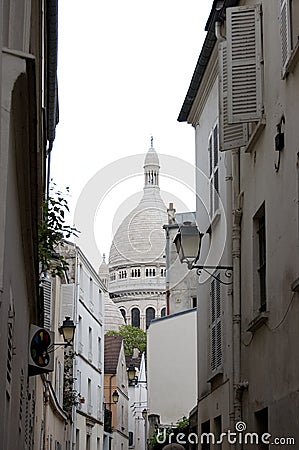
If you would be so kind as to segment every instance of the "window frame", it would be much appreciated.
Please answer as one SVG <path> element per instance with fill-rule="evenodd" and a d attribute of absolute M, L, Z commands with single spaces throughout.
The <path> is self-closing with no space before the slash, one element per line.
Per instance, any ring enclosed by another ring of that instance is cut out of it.
<path fill-rule="evenodd" d="M 209 135 L 208 142 L 208 149 L 209 171 L 209 210 L 211 221 L 219 209 L 219 158 L 219 126 L 217 121 L 214 125 Z"/>

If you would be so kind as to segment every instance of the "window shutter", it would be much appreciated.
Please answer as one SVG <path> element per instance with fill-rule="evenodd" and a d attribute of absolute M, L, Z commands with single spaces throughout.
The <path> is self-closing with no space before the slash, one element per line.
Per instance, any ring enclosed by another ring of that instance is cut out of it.
<path fill-rule="evenodd" d="M 215 305 L 216 307 L 215 300 L 216 300 L 215 295 L 215 281 L 214 279 L 211 283 L 210 298 L 210 309 L 211 325 L 210 329 L 211 335 L 211 369 L 213 372 L 216 368 L 216 310 Z"/>
<path fill-rule="evenodd" d="M 219 137 L 220 143 L 219 147 L 220 151 L 224 151 L 245 146 L 248 140 L 248 128 L 247 124 L 228 124 L 228 104 L 227 69 L 227 43 L 226 41 L 219 44 L 219 116 Z"/>
<path fill-rule="evenodd" d="M 290 11 L 290 0 L 280 0 L 280 25 L 281 45 L 282 67 L 282 73 L 284 77 L 286 71 L 286 67 L 291 54 L 291 33 L 290 18 L 291 20 Z"/>
<path fill-rule="evenodd" d="M 74 320 L 74 302 L 75 284 L 62 284 L 61 287 L 61 305 L 60 312 L 61 310 L 60 319 L 60 324 L 63 324 L 62 323 L 65 318 L 65 317 L 69 317 Z"/>
<path fill-rule="evenodd" d="M 216 356 L 216 367 L 220 367 L 222 364 L 222 333 L 221 312 L 221 289 L 220 282 L 216 280 L 216 293 L 215 297 L 216 297 L 215 301 L 216 307 Z"/>
<path fill-rule="evenodd" d="M 210 300 L 210 311 L 211 323 L 210 327 L 211 341 L 211 349 L 210 358 L 211 370 L 212 372 L 216 370 L 222 366 L 222 331 L 221 308 L 221 289 L 220 282 L 216 280 L 211 281 Z"/>
<path fill-rule="evenodd" d="M 43 291 L 44 315 L 44 327 L 48 329 L 52 329 L 52 284 L 51 280 L 45 279 L 43 279 L 42 282 Z"/>
<path fill-rule="evenodd" d="M 260 5 L 227 8 L 227 41 L 228 81 L 227 85 L 228 91 L 228 124 L 256 121 L 261 119 L 263 111 L 262 98 L 262 56 L 261 33 L 261 9 Z"/>

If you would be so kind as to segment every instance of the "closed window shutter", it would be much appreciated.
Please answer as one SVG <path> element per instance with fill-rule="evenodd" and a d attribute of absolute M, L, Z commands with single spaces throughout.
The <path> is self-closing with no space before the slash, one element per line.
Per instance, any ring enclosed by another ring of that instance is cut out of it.
<path fill-rule="evenodd" d="M 42 282 L 43 291 L 44 315 L 44 327 L 50 329 L 52 329 L 52 284 L 51 280 L 45 279 Z"/>
<path fill-rule="evenodd" d="M 245 146 L 248 140 L 248 126 L 246 123 L 228 124 L 228 99 L 227 76 L 227 41 L 220 43 L 219 48 L 219 119 L 219 147 L 220 151 L 224 151 Z"/>
<path fill-rule="evenodd" d="M 217 368 L 221 366 L 222 364 L 222 333 L 221 312 L 221 290 L 220 283 L 217 279 L 217 281 L 215 281 L 216 287 L 216 296 L 215 294 L 216 300 L 215 299 L 216 306 L 216 366 Z"/>
<path fill-rule="evenodd" d="M 221 309 L 221 291 L 220 282 L 217 280 L 213 280 L 211 283 L 210 298 L 210 305 L 211 323 L 210 327 L 211 339 L 211 352 L 210 356 L 211 364 L 211 370 L 212 372 L 216 370 L 222 366 L 222 332 Z"/>
<path fill-rule="evenodd" d="M 227 8 L 227 59 L 228 65 L 227 69 L 228 79 L 227 87 L 228 93 L 228 124 L 247 122 L 256 121 L 261 119 L 263 113 L 262 96 L 262 53 L 261 30 L 261 9 L 260 5 Z"/>
<path fill-rule="evenodd" d="M 215 302 L 216 298 L 215 293 L 215 281 L 214 279 L 211 283 L 210 297 L 211 319 L 211 324 L 210 328 L 211 336 L 211 369 L 213 372 L 216 368 L 216 313 Z"/>
<path fill-rule="evenodd" d="M 61 305 L 60 312 L 61 310 L 60 319 L 60 324 L 63 324 L 62 323 L 65 318 L 65 317 L 69 317 L 74 320 L 74 302 L 75 284 L 62 284 L 61 287 Z"/>
<path fill-rule="evenodd" d="M 281 46 L 282 66 L 282 70 L 283 76 L 286 71 L 286 67 L 291 54 L 291 28 L 290 17 L 291 19 L 290 12 L 290 0 L 280 0 L 280 24 Z"/>

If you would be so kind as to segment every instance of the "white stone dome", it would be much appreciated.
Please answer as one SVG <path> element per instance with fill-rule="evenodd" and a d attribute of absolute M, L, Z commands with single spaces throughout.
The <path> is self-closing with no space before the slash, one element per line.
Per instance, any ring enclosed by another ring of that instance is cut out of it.
<path fill-rule="evenodd" d="M 167 222 L 167 209 L 160 195 L 159 182 L 159 159 L 155 150 L 151 146 L 145 158 L 144 170 L 145 176 L 144 194 L 137 207 L 128 214 L 121 224 L 116 232 L 110 249 L 109 264 L 110 270 L 114 267 L 134 266 L 134 264 L 161 264 L 165 264 L 164 254 L 165 250 L 165 235 L 163 227 Z"/>

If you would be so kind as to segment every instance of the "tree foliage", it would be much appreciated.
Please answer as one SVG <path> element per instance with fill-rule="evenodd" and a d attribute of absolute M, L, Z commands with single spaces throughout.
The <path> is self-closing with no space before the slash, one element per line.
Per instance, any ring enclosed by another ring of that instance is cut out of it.
<path fill-rule="evenodd" d="M 112 331 L 114 330 L 107 331 L 107 334 L 112 335 L 119 335 L 123 337 L 124 343 L 124 350 L 126 355 L 133 355 L 133 348 L 138 348 L 141 353 L 146 351 L 146 333 L 142 330 L 140 328 L 134 327 L 130 325 L 122 325 L 119 329 L 119 331 Z"/>
<path fill-rule="evenodd" d="M 68 269 L 68 264 L 63 256 L 56 251 L 58 244 L 63 244 L 62 239 L 67 239 L 73 236 L 78 236 L 79 231 L 74 227 L 65 224 L 65 219 L 66 213 L 69 212 L 68 202 L 65 197 L 69 194 L 69 190 L 68 186 L 65 193 L 59 190 L 55 190 L 56 186 L 53 182 L 50 190 L 50 194 L 46 200 L 45 199 L 42 205 L 42 219 L 39 225 L 38 233 L 39 243 L 38 247 L 39 259 L 42 272 L 49 271 L 53 277 L 56 275 L 61 276 L 64 271 Z"/>

